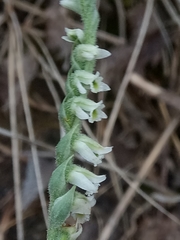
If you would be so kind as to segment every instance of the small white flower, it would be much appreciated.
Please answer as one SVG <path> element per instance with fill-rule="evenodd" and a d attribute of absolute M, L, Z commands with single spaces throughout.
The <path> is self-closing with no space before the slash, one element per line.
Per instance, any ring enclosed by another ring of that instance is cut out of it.
<path fill-rule="evenodd" d="M 90 86 L 89 87 L 91 90 L 91 92 L 96 93 L 104 91 L 109 91 L 110 89 L 108 85 L 102 82 L 103 78 L 100 76 L 99 72 L 96 72 L 96 74 L 93 74 L 83 70 L 76 70 L 74 74 L 74 81 L 76 82 L 76 86 L 77 86 L 79 91 L 81 94 L 85 94 L 87 92 L 86 90 L 86 86 Z"/>
<path fill-rule="evenodd" d="M 81 156 L 86 160 L 94 164 L 94 166 L 97 166 L 100 162 L 101 164 L 103 157 L 104 159 L 104 154 L 106 154 L 112 151 L 112 147 L 104 147 L 102 146 L 98 143 L 85 135 L 81 135 L 74 143 L 73 145 L 73 149 Z"/>
<path fill-rule="evenodd" d="M 72 215 L 74 219 L 77 219 L 77 222 L 82 224 L 83 223 L 89 220 L 91 211 L 91 208 L 95 205 L 96 201 L 93 195 L 88 197 L 80 193 L 76 192 L 75 191 L 75 196 L 71 211 L 71 215 Z"/>
<path fill-rule="evenodd" d="M 103 49 L 101 49 L 97 46 L 96 46 L 89 44 L 81 44 L 77 46 L 76 51 L 77 55 L 76 55 L 78 60 L 81 61 L 91 61 L 95 59 L 100 59 L 105 58 L 111 55 L 112 54 L 108 51 Z"/>
<path fill-rule="evenodd" d="M 89 195 L 93 195 L 91 194 L 97 193 L 99 187 L 101 182 L 102 182 L 107 178 L 105 177 L 107 176 L 103 175 L 98 176 L 94 174 L 86 169 L 75 165 L 73 169 L 69 172 L 67 179 L 67 181 L 71 184 L 76 186 L 84 190 L 86 190 L 86 194 Z"/>
<path fill-rule="evenodd" d="M 83 42 L 82 41 L 84 37 L 84 32 L 80 29 L 71 29 L 65 28 L 65 31 L 67 36 L 63 36 L 62 39 L 64 39 L 66 41 L 70 42 L 74 42 L 78 40 L 79 42 Z"/>
<path fill-rule="evenodd" d="M 83 120 L 87 119 L 90 123 L 93 123 L 95 121 L 99 121 L 102 119 L 108 118 L 107 117 L 107 115 L 101 110 L 105 107 L 102 101 L 101 101 L 97 103 L 91 100 L 87 99 L 83 97 L 74 97 L 72 101 L 72 103 L 71 107 L 73 111 L 74 111 L 76 115 L 79 119 Z"/>
<path fill-rule="evenodd" d="M 66 8 L 76 12 L 76 13 L 80 14 L 79 0 L 60 0 L 60 2 L 59 2 L 61 6 L 65 7 Z"/>

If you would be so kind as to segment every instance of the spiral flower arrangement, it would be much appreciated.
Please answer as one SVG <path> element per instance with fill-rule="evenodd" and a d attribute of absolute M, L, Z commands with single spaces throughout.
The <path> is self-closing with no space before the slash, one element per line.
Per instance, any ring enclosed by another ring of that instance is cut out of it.
<path fill-rule="evenodd" d="M 47 237 L 48 240 L 76 240 L 82 231 L 82 224 L 89 220 L 91 211 L 96 202 L 94 195 L 98 190 L 99 184 L 106 179 L 106 175 L 96 175 L 83 167 L 75 165 L 73 161 L 75 153 L 79 154 L 82 158 L 96 166 L 101 163 L 104 156 L 112 150 L 112 147 L 104 147 L 81 132 L 81 120 L 88 120 L 89 123 L 97 122 L 108 117 L 103 111 L 104 106 L 103 101 L 95 102 L 92 100 L 88 99 L 88 91 L 95 93 L 110 90 L 109 86 L 103 82 L 99 72 L 93 73 L 96 61 L 96 59 L 101 59 L 110 56 L 109 52 L 95 45 L 97 28 L 99 23 L 99 16 L 96 7 L 96 0 L 63 0 L 59 3 L 64 7 L 77 13 L 81 16 L 84 26 L 83 30 L 79 29 L 65 29 L 66 35 L 63 39 L 73 44 L 71 58 L 71 67 L 69 71 L 66 83 L 66 96 L 61 106 L 59 116 L 60 121 L 65 133 L 56 148 L 56 163 L 57 167 L 52 174 L 49 185 L 50 202 L 49 211 L 49 227 Z M 77 189 L 82 189 L 81 194 Z"/>

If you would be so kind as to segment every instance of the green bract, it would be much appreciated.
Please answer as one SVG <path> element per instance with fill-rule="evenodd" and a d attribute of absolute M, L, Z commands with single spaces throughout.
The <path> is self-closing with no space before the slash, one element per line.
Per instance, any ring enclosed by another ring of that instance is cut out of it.
<path fill-rule="evenodd" d="M 102 100 L 97 102 L 87 98 L 88 92 L 96 93 L 110 90 L 109 86 L 103 82 L 103 78 L 101 77 L 99 72 L 94 73 L 95 64 L 97 59 L 101 59 L 110 56 L 109 51 L 99 48 L 96 44 L 96 34 L 99 21 L 99 16 L 96 7 L 96 0 L 61 0 L 60 4 L 64 7 L 80 14 L 82 20 L 84 25 L 83 30 L 79 29 L 71 29 L 65 28 L 66 36 L 61 37 L 72 44 L 71 65 L 66 83 L 66 96 L 60 108 L 59 115 L 60 124 L 65 134 L 63 135 L 56 148 L 56 168 L 53 172 L 49 184 L 50 203 L 49 210 L 49 227 L 47 235 L 47 240 L 76 240 L 82 231 L 82 224 L 90 219 L 91 208 L 95 205 L 96 201 L 94 195 L 98 190 L 100 184 L 106 179 L 106 175 L 97 175 L 86 169 L 73 163 L 74 156 L 77 155 L 95 166 L 101 163 L 105 155 L 111 151 L 113 147 L 104 147 L 81 132 L 81 121 L 86 119 L 90 123 L 97 122 L 108 117 L 102 110 L 105 106 Z"/>

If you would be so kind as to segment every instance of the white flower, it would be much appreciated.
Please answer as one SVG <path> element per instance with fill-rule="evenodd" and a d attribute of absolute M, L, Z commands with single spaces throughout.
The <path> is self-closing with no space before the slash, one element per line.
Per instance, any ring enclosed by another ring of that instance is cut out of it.
<path fill-rule="evenodd" d="M 81 94 L 85 94 L 87 91 L 85 86 L 89 86 L 89 87 L 91 90 L 91 92 L 96 93 L 104 91 L 106 91 L 110 90 L 109 86 L 101 81 L 104 79 L 100 76 L 99 72 L 96 72 L 96 74 L 93 74 L 83 70 L 76 70 L 74 74 L 74 80 L 78 89 Z"/>
<path fill-rule="evenodd" d="M 103 49 L 101 49 L 97 46 L 96 46 L 89 44 L 81 44 L 76 47 L 76 54 L 77 54 L 76 56 L 79 61 L 91 61 L 95 59 L 100 59 L 105 58 L 111 55 L 112 54 L 108 51 Z"/>
<path fill-rule="evenodd" d="M 86 169 L 75 165 L 73 169 L 69 172 L 67 179 L 67 181 L 71 184 L 76 186 L 84 190 L 85 190 L 87 195 L 91 195 L 98 192 L 98 187 L 99 187 L 101 182 L 102 182 L 107 178 L 105 177 L 107 176 L 103 175 L 98 176 L 94 174 Z"/>
<path fill-rule="evenodd" d="M 76 13 L 80 14 L 80 11 L 79 0 L 60 0 L 60 5 L 66 8 L 76 12 Z"/>
<path fill-rule="evenodd" d="M 75 191 L 75 196 L 71 211 L 71 214 L 76 221 L 77 219 L 77 222 L 82 224 L 83 223 L 87 221 L 89 221 L 91 210 L 91 208 L 95 205 L 96 201 L 94 197 L 94 195 L 88 197 L 80 193 L 76 192 Z"/>
<path fill-rule="evenodd" d="M 84 32 L 80 29 L 71 29 L 65 28 L 65 31 L 67 36 L 63 36 L 62 39 L 64 39 L 66 41 L 70 42 L 74 42 L 78 40 L 79 42 L 83 42 L 82 41 L 84 37 Z"/>
<path fill-rule="evenodd" d="M 102 101 L 101 101 L 97 103 L 91 100 L 87 99 L 83 97 L 74 97 L 72 101 L 72 103 L 71 107 L 73 111 L 74 111 L 76 115 L 79 119 L 83 120 L 87 119 L 90 123 L 93 123 L 95 121 L 99 121 L 102 119 L 108 118 L 107 117 L 107 115 L 101 110 L 105 107 Z"/>
<path fill-rule="evenodd" d="M 102 146 L 98 143 L 85 135 L 81 135 L 74 143 L 73 145 L 73 149 L 81 156 L 89 162 L 93 163 L 95 167 L 96 166 L 100 163 L 101 163 L 103 158 L 104 158 L 104 154 L 106 154 L 112 151 L 112 147 L 104 147 Z"/>

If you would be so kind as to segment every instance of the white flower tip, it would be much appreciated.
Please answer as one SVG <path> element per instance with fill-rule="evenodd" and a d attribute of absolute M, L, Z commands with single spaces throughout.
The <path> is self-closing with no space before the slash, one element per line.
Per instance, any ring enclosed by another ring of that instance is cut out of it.
<path fill-rule="evenodd" d="M 104 147 L 104 154 L 110 153 L 112 150 L 113 146 L 109 147 Z"/>
<path fill-rule="evenodd" d="M 98 49 L 98 54 L 96 58 L 97 59 L 102 59 L 110 56 L 112 54 L 110 52 L 104 49 Z"/>
<path fill-rule="evenodd" d="M 62 36 L 61 38 L 66 41 L 69 42 L 74 42 L 71 40 L 66 36 Z"/>
<path fill-rule="evenodd" d="M 76 12 L 76 13 L 80 13 L 80 11 L 77 0 L 60 0 L 59 3 L 60 5 L 66 8 Z"/>

